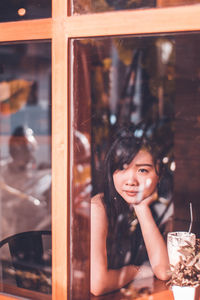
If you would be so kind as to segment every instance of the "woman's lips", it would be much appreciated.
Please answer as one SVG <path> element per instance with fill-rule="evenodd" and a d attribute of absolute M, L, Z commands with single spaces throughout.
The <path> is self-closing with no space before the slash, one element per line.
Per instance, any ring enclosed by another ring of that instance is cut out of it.
<path fill-rule="evenodd" d="M 133 197 L 138 195 L 138 192 L 136 191 L 124 191 L 127 195 Z"/>

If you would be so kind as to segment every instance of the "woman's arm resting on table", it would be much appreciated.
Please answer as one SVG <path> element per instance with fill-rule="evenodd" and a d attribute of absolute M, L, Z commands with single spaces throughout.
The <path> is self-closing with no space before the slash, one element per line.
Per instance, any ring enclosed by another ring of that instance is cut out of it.
<path fill-rule="evenodd" d="M 91 277 L 90 281 L 91 287 L 91 293 L 97 296 L 108 292 L 116 290 L 122 287 L 131 281 L 135 277 L 138 272 L 138 267 L 134 266 L 126 266 L 117 270 L 107 269 L 107 252 L 106 248 L 107 230 L 108 226 L 107 222 L 107 218 L 103 204 L 99 201 L 94 201 L 96 202 L 92 202 L 91 209 Z"/>
<path fill-rule="evenodd" d="M 169 279 L 170 275 L 169 274 L 170 267 L 166 244 L 153 218 L 149 205 L 154 200 L 149 197 L 137 205 L 134 205 L 135 212 L 138 218 L 141 227 L 142 233 L 147 251 L 149 258 L 150 263 L 154 273 L 158 279 L 165 280 Z"/>

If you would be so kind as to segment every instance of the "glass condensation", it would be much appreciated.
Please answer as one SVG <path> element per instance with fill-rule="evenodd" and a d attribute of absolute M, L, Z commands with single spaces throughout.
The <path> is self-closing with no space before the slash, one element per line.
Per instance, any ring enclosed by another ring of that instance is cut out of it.
<path fill-rule="evenodd" d="M 0 22 L 16 21 L 33 19 L 46 18 L 50 18 L 51 16 L 51 0 L 30 0 L 26 1 L 22 0 L 1 0 L 0 3 Z"/>
<path fill-rule="evenodd" d="M 199 216 L 200 208 L 199 202 L 200 192 L 199 187 L 200 165 L 199 155 L 200 143 L 200 104 L 199 100 L 200 92 L 200 61 L 199 57 L 200 45 L 200 34 L 180 34 L 145 37 L 119 37 L 84 39 L 76 39 L 72 41 L 73 54 L 75 58 L 73 64 L 73 116 L 72 131 L 73 159 L 72 172 L 73 176 L 72 185 L 72 216 L 71 221 L 72 235 L 71 262 L 73 299 L 80 299 L 84 292 L 88 298 L 90 263 L 90 242 L 89 238 L 90 216 L 90 200 L 92 196 L 102 192 L 104 160 L 120 127 L 127 127 L 131 124 L 137 128 L 133 134 L 139 137 L 145 134 L 147 138 L 156 137 L 156 142 L 162 151 L 162 160 L 165 171 L 165 176 L 161 178 L 158 186 L 159 192 L 158 212 L 160 216 L 159 222 L 166 225 L 164 232 L 165 238 L 168 231 L 178 230 L 187 231 L 190 223 L 189 208 L 189 201 L 193 203 L 194 220 L 192 230 L 199 238 L 200 220 Z M 127 299 L 125 294 L 122 299 Z"/>
<path fill-rule="evenodd" d="M 0 166 L 0 260 L 1 268 L 0 279 L 2 291 L 24 296 L 33 299 L 38 299 L 38 295 L 33 293 L 43 293 L 51 295 L 51 168 L 51 46 L 49 42 L 31 42 L 16 44 L 0 44 Z"/>

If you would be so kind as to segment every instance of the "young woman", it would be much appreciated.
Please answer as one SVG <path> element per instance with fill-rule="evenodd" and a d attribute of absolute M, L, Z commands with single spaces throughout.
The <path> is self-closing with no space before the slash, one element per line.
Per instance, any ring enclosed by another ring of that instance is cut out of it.
<path fill-rule="evenodd" d="M 104 192 L 93 197 L 91 203 L 91 292 L 96 295 L 103 294 L 121 288 L 136 277 L 140 271 L 139 265 L 148 259 L 154 274 L 158 278 L 162 280 L 168 280 L 169 263 L 167 251 L 165 242 L 157 224 L 156 210 L 154 208 L 158 195 L 157 187 L 162 173 L 162 166 L 159 147 L 151 141 L 143 137 L 137 138 L 135 132 L 131 127 L 130 129 L 122 130 L 108 152 L 105 162 L 104 187 Z"/>

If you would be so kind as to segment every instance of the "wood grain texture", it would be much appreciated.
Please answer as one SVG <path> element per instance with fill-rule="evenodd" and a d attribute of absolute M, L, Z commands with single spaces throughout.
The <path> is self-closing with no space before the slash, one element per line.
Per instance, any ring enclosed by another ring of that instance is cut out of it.
<path fill-rule="evenodd" d="M 66 34 L 70 37 L 81 37 L 104 36 L 139 34 L 163 33 L 189 31 L 195 31 L 200 29 L 200 5 L 192 5 L 194 6 L 189 6 L 166 8 L 157 8 L 141 10 L 136 10 L 112 12 L 68 17 L 66 21 Z"/>
<path fill-rule="evenodd" d="M 20 298 L 16 296 L 16 297 L 8 295 L 0 294 L 0 299 L 3 300 L 15 299 L 19 299 Z"/>
<path fill-rule="evenodd" d="M 191 5 L 195 4 L 200 3 L 200 0 L 157 0 L 157 7 L 175 6 L 182 5 Z"/>
<path fill-rule="evenodd" d="M 173 294 L 172 291 L 167 290 L 165 291 L 161 291 L 163 292 L 156 293 L 150 296 L 144 296 L 136 299 L 141 300 L 150 300 L 148 299 L 155 300 L 174 300 Z"/>
<path fill-rule="evenodd" d="M 22 297 L 24 300 L 24 296 L 26 299 L 43 300 L 50 300 L 52 299 L 51 295 L 43 294 L 45 293 L 40 293 L 35 291 L 29 290 L 12 285 L 8 284 L 3 284 L 1 290 L 1 291 L 5 293 L 4 295 L 2 294 L 0 294 L 0 299 L 7 300 L 5 299 L 19 299 L 19 297 Z M 11 294 L 16 295 L 17 295 L 16 298 L 14 297 L 16 296 L 10 296 Z"/>
<path fill-rule="evenodd" d="M 39 20 L 32 20 L 24 21 L 12 22 L 0 23 L 0 42 L 22 41 L 29 40 L 33 40 L 50 39 L 52 36 L 52 20 L 50 19 L 41 19 Z"/>
<path fill-rule="evenodd" d="M 52 38 L 52 31 L 56 25 L 60 32 L 64 31 L 66 36 L 70 38 L 75 37 L 111 36 L 118 35 L 138 34 L 161 33 L 192 31 L 200 30 L 200 4 L 185 6 L 147 9 L 141 10 L 134 10 L 102 13 L 86 15 L 82 15 L 66 17 L 67 13 L 66 3 L 64 3 L 63 13 L 62 18 L 57 12 L 60 10 L 61 4 L 58 0 L 54 13 L 53 19 L 47 19 L 23 21 L 14 22 L 0 23 L 0 42 L 25 40 L 46 39 Z"/>
<path fill-rule="evenodd" d="M 68 147 L 68 135 L 69 131 L 68 124 L 68 79 L 67 75 L 68 63 L 68 41 L 65 35 L 64 26 L 64 20 L 67 13 L 67 8 L 66 1 L 58 0 L 54 0 L 53 3 L 52 54 L 52 175 L 52 263 L 53 275 L 52 280 L 53 284 L 52 289 L 52 298 L 65 300 L 68 299 L 68 281 L 67 277 L 68 269 L 68 245 L 69 247 L 68 240 L 69 233 L 68 218 L 69 215 L 68 208 L 69 195 L 68 190 L 69 181 L 68 162 L 68 155 L 69 151 Z"/>

